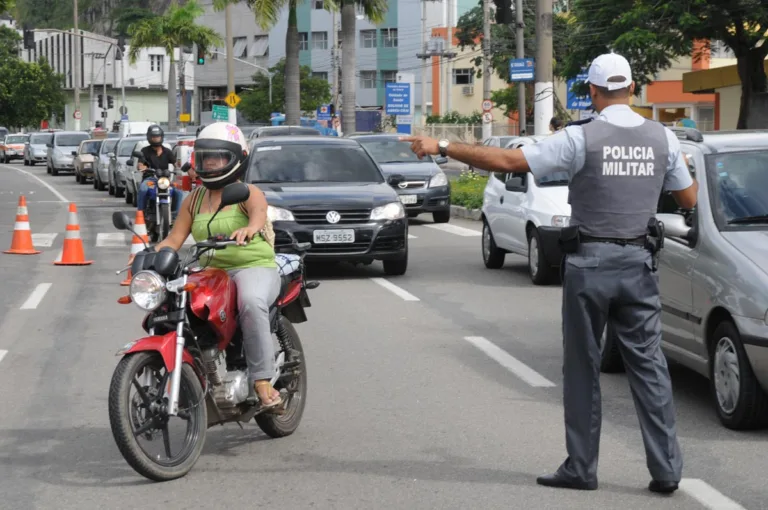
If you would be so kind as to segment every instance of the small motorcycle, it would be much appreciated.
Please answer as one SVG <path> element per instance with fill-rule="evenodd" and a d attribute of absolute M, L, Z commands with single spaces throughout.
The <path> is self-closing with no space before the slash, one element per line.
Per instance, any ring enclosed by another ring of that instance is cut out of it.
<path fill-rule="evenodd" d="M 183 477 L 193 468 L 202 451 L 208 427 L 231 422 L 243 423 L 253 419 L 268 436 L 275 438 L 292 434 L 299 426 L 306 402 L 307 382 L 306 362 L 301 342 L 293 324 L 307 321 L 304 308 L 311 306 L 306 290 L 316 288 L 320 283 L 305 281 L 303 258 L 311 243 L 296 243 L 276 247 L 279 256 L 290 261 L 293 271 L 283 271 L 281 293 L 270 311 L 271 329 L 278 345 L 272 384 L 284 401 L 276 408 L 262 408 L 248 379 L 238 314 L 236 287 L 225 270 L 196 267 L 211 250 L 222 250 L 236 242 L 221 235 L 211 236 L 209 222 L 209 239 L 194 245 L 185 261 L 171 248 L 137 254 L 130 268 L 133 275 L 128 294 L 117 301 L 122 304 L 134 303 L 147 313 L 142 325 L 148 335 L 124 346 L 117 354 L 122 357 L 113 374 L 108 399 L 109 416 L 113 436 L 122 455 L 133 469 L 150 480 L 165 481 Z M 220 209 L 248 200 L 248 185 L 233 183 L 223 190 Z M 133 231 L 131 220 L 125 212 L 113 213 L 113 224 L 117 229 Z M 178 437 L 171 435 L 173 425 L 180 425 Z"/>
<path fill-rule="evenodd" d="M 168 169 L 153 169 L 149 168 L 144 171 L 143 179 L 149 186 L 145 208 L 143 212 L 150 241 L 154 243 L 161 241 L 167 237 L 173 225 L 171 187 L 171 175 L 179 172 Z"/>

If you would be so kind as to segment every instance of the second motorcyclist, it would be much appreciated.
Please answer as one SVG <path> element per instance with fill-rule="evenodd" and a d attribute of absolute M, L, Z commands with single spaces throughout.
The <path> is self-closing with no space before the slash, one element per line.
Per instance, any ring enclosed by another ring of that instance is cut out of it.
<path fill-rule="evenodd" d="M 164 137 L 164 133 L 161 127 L 157 125 L 151 125 L 147 131 L 147 140 L 149 144 L 141 150 L 142 157 L 137 166 L 138 170 L 144 174 L 139 189 L 137 199 L 137 209 L 143 212 L 146 205 L 147 197 L 150 188 L 147 181 L 146 169 L 168 169 L 170 165 L 174 165 L 176 161 L 175 156 L 172 151 L 163 145 Z M 182 193 L 174 187 L 170 187 L 170 192 L 172 207 L 172 213 L 175 218 L 183 199 Z"/>

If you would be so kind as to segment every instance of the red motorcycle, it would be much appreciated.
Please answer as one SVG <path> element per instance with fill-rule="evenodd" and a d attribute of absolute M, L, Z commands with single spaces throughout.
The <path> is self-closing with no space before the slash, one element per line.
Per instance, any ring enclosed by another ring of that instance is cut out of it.
<path fill-rule="evenodd" d="M 229 422 L 246 422 L 253 419 L 268 436 L 275 438 L 292 434 L 299 426 L 306 402 L 307 380 L 306 364 L 300 339 L 293 325 L 307 320 L 304 308 L 311 306 L 306 290 L 316 288 L 320 283 L 305 281 L 303 257 L 310 244 L 293 242 L 275 250 L 286 253 L 296 270 L 282 277 L 282 287 L 277 301 L 270 310 L 273 337 L 276 341 L 275 373 L 271 380 L 284 401 L 277 408 L 265 409 L 261 407 L 247 376 L 247 369 L 238 317 L 236 287 L 225 270 L 195 267 L 212 250 L 224 249 L 235 243 L 224 236 L 211 236 L 209 222 L 209 239 L 195 245 L 184 260 L 171 248 L 137 254 L 130 268 L 133 274 L 129 295 L 118 299 L 120 304 L 134 303 L 147 313 L 142 326 L 149 335 L 127 344 L 117 354 L 123 356 L 113 374 L 108 401 L 110 423 L 114 438 L 121 453 L 134 470 L 153 481 L 167 481 L 187 475 L 201 455 L 208 427 Z M 219 209 L 246 201 L 250 193 L 247 185 L 235 183 L 224 188 Z M 135 230 L 126 212 L 114 212 L 113 223 L 118 230 Z M 171 425 L 180 425 L 180 440 L 172 442 Z"/>

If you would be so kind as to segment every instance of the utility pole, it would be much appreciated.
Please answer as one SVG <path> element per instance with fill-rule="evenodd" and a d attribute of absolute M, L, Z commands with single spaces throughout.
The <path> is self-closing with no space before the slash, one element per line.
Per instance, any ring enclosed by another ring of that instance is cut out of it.
<path fill-rule="evenodd" d="M 106 53 L 102 55 L 104 59 L 103 72 L 103 102 L 102 125 L 106 126 L 107 122 L 106 121 L 108 113 L 107 87 L 107 61 L 108 56 L 109 48 L 108 48 Z"/>
<path fill-rule="evenodd" d="M 427 111 L 427 58 L 422 59 L 421 76 L 421 124 L 423 128 L 426 127 Z M 428 50 L 427 47 L 427 0 L 422 0 L 422 51 L 426 54 Z"/>
<path fill-rule="evenodd" d="M 227 89 L 227 94 L 235 92 L 234 73 L 234 61 L 232 25 L 232 3 L 230 2 L 226 4 L 225 13 L 225 28 L 226 50 Z M 229 123 L 237 125 L 237 116 L 235 108 L 229 108 Z"/>
<path fill-rule="evenodd" d="M 332 97 L 331 100 L 334 107 L 334 113 L 338 107 L 339 83 L 338 63 L 337 61 L 339 53 L 338 42 L 338 31 L 337 27 L 338 19 L 338 12 L 334 9 L 332 12 L 332 37 L 331 60 L 331 77 L 332 89 L 331 93 Z"/>
<path fill-rule="evenodd" d="M 483 0 L 483 28 L 484 32 L 483 37 L 483 100 L 491 100 L 491 32 L 490 9 L 490 0 Z M 482 135 L 483 140 L 488 139 L 492 134 L 492 119 L 487 119 L 483 118 Z"/>
<path fill-rule="evenodd" d="M 74 35 L 73 39 L 74 45 L 73 68 L 73 85 L 75 109 L 74 130 L 78 132 L 81 128 L 80 117 L 80 70 L 81 44 L 78 26 L 78 17 L 79 13 L 78 4 L 78 0 L 73 0 Z"/>
<path fill-rule="evenodd" d="M 553 54 L 553 0 L 537 0 L 536 7 L 536 28 L 537 44 L 535 64 L 535 86 L 534 91 L 535 103 L 534 114 L 536 135 L 545 135 L 549 133 L 549 123 L 554 113 L 554 93 L 552 64 Z"/>
<path fill-rule="evenodd" d="M 524 28 L 525 28 L 523 12 L 523 0 L 516 0 L 516 58 L 521 59 L 525 58 L 524 37 Z M 522 135 L 526 128 L 527 121 L 526 116 L 526 103 L 525 82 L 517 82 L 518 94 L 518 135 Z"/>
<path fill-rule="evenodd" d="M 452 65 L 450 59 L 445 59 L 445 114 L 450 113 L 452 106 L 451 96 L 452 80 Z M 453 5 L 451 0 L 445 0 L 447 5 L 447 24 L 446 51 L 450 52 L 452 45 L 453 33 L 452 29 L 453 19 Z"/>
<path fill-rule="evenodd" d="M 90 92 L 89 113 L 89 117 L 91 125 L 95 126 L 95 118 L 94 95 L 95 66 L 95 53 L 90 53 L 91 61 L 90 84 Z"/>

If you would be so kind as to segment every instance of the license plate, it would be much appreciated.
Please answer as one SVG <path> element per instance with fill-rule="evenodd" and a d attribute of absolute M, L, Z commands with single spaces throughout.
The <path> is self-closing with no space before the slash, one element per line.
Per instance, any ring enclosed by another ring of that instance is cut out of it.
<path fill-rule="evenodd" d="M 313 242 L 316 244 L 330 244 L 355 243 L 355 231 L 352 229 L 345 229 L 343 230 L 315 230 L 313 233 Z"/>
<path fill-rule="evenodd" d="M 408 205 L 412 204 L 416 204 L 419 198 L 415 195 L 399 195 L 399 196 L 401 203 Z"/>

